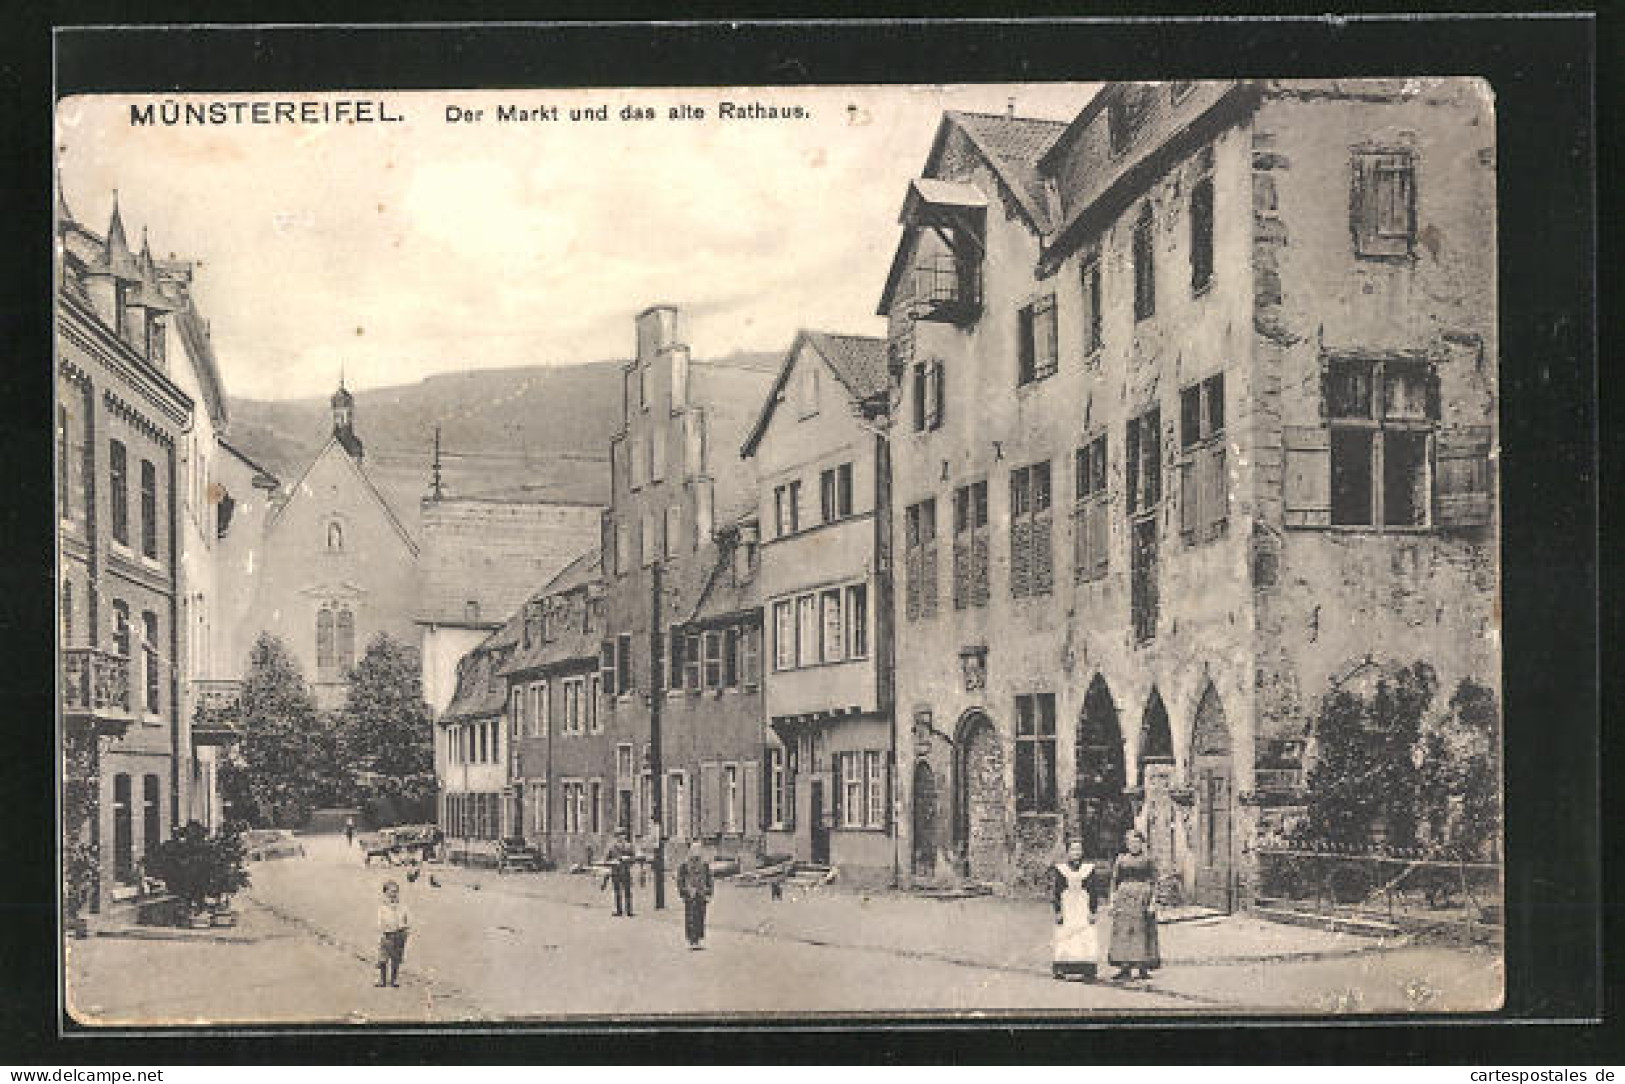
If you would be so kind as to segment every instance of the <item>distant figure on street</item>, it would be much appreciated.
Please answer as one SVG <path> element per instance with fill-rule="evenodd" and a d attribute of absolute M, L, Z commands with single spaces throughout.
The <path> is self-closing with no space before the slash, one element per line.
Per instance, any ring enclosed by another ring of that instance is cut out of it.
<path fill-rule="evenodd" d="M 398 986 L 398 972 L 404 957 L 405 946 L 410 927 L 410 915 L 405 905 L 400 902 L 400 887 L 394 880 L 386 880 L 382 887 L 383 901 L 378 908 L 377 916 L 380 938 L 377 964 L 379 975 L 377 986 Z"/>
<path fill-rule="evenodd" d="M 633 899 L 632 878 L 635 852 L 630 843 L 628 829 L 622 828 L 617 830 L 615 841 L 607 851 L 605 857 L 610 866 L 610 878 L 614 893 L 614 915 L 633 917 Z"/>
<path fill-rule="evenodd" d="M 677 872 L 677 887 L 685 905 L 685 930 L 690 950 L 700 950 L 703 946 L 707 906 L 714 890 L 714 883 L 709 864 L 700 846 L 697 842 L 691 848 L 688 856 Z"/>
<path fill-rule="evenodd" d="M 1132 970 L 1137 970 L 1139 979 L 1149 978 L 1149 970 L 1160 966 L 1155 893 L 1156 868 L 1146 849 L 1145 836 L 1136 829 L 1130 829 L 1124 836 L 1126 852 L 1118 855 L 1114 864 L 1111 883 L 1111 906 L 1112 926 L 1108 961 L 1119 969 L 1112 977 L 1114 982 L 1130 978 Z"/>
<path fill-rule="evenodd" d="M 356 826 L 353 816 L 347 818 L 344 829 L 346 838 L 347 847 L 353 846 Z"/>
<path fill-rule="evenodd" d="M 1084 861 L 1084 848 L 1080 840 L 1069 843 L 1067 859 L 1052 868 L 1052 902 L 1056 925 L 1053 942 L 1052 976 L 1067 981 L 1076 977 L 1090 982 L 1096 978 L 1099 954 L 1097 931 L 1098 900 L 1094 890 L 1094 865 Z"/>

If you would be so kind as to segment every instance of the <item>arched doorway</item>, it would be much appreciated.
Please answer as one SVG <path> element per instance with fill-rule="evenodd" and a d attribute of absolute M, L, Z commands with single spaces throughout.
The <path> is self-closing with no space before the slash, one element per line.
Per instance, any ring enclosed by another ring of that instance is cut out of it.
<path fill-rule="evenodd" d="M 1198 705 L 1193 728 L 1191 770 L 1196 809 L 1196 837 L 1194 841 L 1196 855 L 1195 900 L 1200 905 L 1228 912 L 1234 908 L 1233 812 L 1234 800 L 1229 731 L 1222 705 L 1214 687 L 1209 682 Z"/>
<path fill-rule="evenodd" d="M 1132 809 L 1125 795 L 1126 777 L 1122 738 L 1117 711 L 1102 676 L 1096 675 L 1086 693 L 1083 714 L 1078 727 L 1076 746 L 1076 801 L 1079 819 L 1079 835 L 1088 857 L 1098 860 L 1111 858 L 1118 853 L 1123 832 L 1132 824 Z"/>
<path fill-rule="evenodd" d="M 1148 850 L 1159 872 L 1164 878 L 1176 869 L 1178 860 L 1175 845 L 1176 820 L 1172 794 L 1174 783 L 1175 762 L 1170 725 L 1164 703 L 1158 691 L 1153 689 L 1142 716 L 1138 759 L 1144 806 L 1143 824 Z"/>
<path fill-rule="evenodd" d="M 994 879 L 1001 876 L 1006 842 L 1006 799 L 1004 754 L 994 724 L 980 711 L 968 714 L 959 727 L 957 767 L 957 823 L 956 842 L 963 847 L 967 876 L 976 879 Z"/>
<path fill-rule="evenodd" d="M 935 874 L 940 818 L 937 779 L 927 762 L 921 758 L 915 765 L 912 787 L 912 872 L 917 877 L 929 877 Z"/>

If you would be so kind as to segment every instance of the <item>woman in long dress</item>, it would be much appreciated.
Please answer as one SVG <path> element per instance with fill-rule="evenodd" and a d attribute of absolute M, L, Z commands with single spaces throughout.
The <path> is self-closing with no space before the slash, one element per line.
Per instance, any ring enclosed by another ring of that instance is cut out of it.
<path fill-rule="evenodd" d="M 1130 978 L 1136 969 L 1140 979 L 1148 978 L 1150 969 L 1160 966 L 1155 895 L 1156 868 L 1146 849 L 1145 837 L 1138 830 L 1130 829 L 1125 835 L 1126 852 L 1118 856 L 1113 867 L 1111 882 L 1111 932 L 1108 961 L 1119 969 L 1111 978 L 1116 981 Z"/>
<path fill-rule="evenodd" d="M 1092 889 L 1093 865 L 1085 862 L 1082 843 L 1075 841 L 1069 845 L 1067 859 L 1052 868 L 1052 898 L 1056 924 L 1054 933 L 1052 973 L 1056 979 L 1070 980 L 1076 976 L 1090 982 L 1096 978 L 1100 946 L 1096 934 L 1098 902 Z"/>

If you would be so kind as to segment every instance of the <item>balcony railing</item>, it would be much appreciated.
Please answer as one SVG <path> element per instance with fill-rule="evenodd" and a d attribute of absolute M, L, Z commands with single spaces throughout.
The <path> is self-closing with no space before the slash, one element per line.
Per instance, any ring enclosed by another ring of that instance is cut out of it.
<path fill-rule="evenodd" d="M 910 312 L 916 319 L 960 323 L 972 322 L 980 314 L 980 268 L 975 262 L 949 254 L 930 258 L 913 268 Z"/>
<path fill-rule="evenodd" d="M 197 745 L 225 745 L 235 740 L 239 733 L 241 686 L 239 681 L 222 679 L 198 679 L 193 682 L 193 694 L 194 710 L 191 728 L 193 742 Z"/>
<path fill-rule="evenodd" d="M 88 716 L 116 726 L 128 724 L 130 716 L 130 659 L 93 647 L 68 647 L 63 650 L 63 711 L 68 716 Z"/>

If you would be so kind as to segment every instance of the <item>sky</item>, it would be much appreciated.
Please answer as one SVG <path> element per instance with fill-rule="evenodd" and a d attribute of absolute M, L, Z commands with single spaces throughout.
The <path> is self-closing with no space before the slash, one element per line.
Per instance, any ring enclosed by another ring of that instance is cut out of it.
<path fill-rule="evenodd" d="M 276 100 L 381 99 L 400 124 L 134 126 L 130 104 L 223 100 L 206 96 L 84 96 L 65 99 L 57 113 L 57 156 L 64 195 L 73 216 L 101 234 L 116 192 L 132 247 L 147 230 L 153 254 L 196 260 L 194 298 L 209 323 L 229 395 L 253 398 L 295 398 L 328 393 L 340 377 L 357 389 L 415 382 L 431 374 L 476 368 L 578 363 L 632 355 L 634 314 L 656 301 L 681 305 L 686 338 L 696 357 L 786 349 L 798 328 L 880 335 L 885 327 L 874 311 L 898 235 L 897 216 L 908 181 L 920 171 L 944 108 L 1003 113 L 1012 97 L 1019 115 L 1068 120 L 1091 98 L 1098 83 L 967 86 L 379 93 L 283 95 Z M 807 120 L 721 119 L 721 101 L 803 107 Z M 496 108 L 557 106 L 558 120 L 499 123 Z M 569 109 L 607 104 L 610 120 L 569 120 Z M 705 119 L 669 120 L 672 106 L 704 108 Z M 653 109 L 654 121 L 621 120 L 627 106 Z M 483 111 L 480 120 L 447 120 L 452 108 Z"/>

